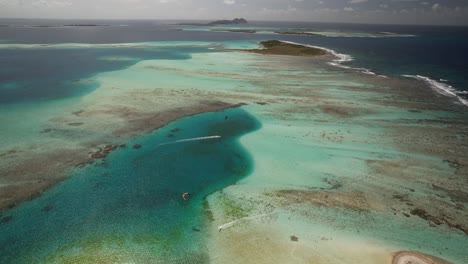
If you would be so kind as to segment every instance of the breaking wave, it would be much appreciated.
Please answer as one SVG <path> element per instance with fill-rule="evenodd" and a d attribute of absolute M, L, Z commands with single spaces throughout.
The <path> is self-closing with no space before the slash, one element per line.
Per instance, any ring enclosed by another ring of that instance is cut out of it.
<path fill-rule="evenodd" d="M 343 65 L 343 63 L 349 62 L 354 60 L 354 59 L 351 55 L 339 53 L 331 49 L 325 48 L 323 47 L 310 45 L 282 40 L 281 42 L 290 44 L 299 45 L 306 47 L 321 49 L 326 51 L 331 54 L 336 58 L 330 62 L 328 63 L 331 65 L 342 68 L 347 69 L 358 71 L 365 74 L 371 75 L 378 75 L 375 73 L 370 70 L 371 69 L 363 68 L 359 68 Z M 381 77 L 385 77 L 387 76 L 381 75 L 377 76 Z"/>
<path fill-rule="evenodd" d="M 436 81 L 425 76 L 417 75 L 402 75 L 405 77 L 410 78 L 414 78 L 425 82 L 432 88 L 437 92 L 445 96 L 451 97 L 455 98 L 463 104 L 468 106 L 468 100 L 463 98 L 461 95 L 467 95 L 468 91 L 461 91 L 457 90 L 452 86 L 445 83 L 448 80 L 440 79 L 440 81 Z M 366 68 L 357 68 L 344 65 L 342 64 L 348 62 L 355 60 L 351 55 L 339 53 L 331 49 L 326 48 L 322 47 L 293 42 L 287 41 L 280 41 L 286 43 L 321 49 L 326 51 L 331 54 L 336 58 L 328 64 L 341 68 L 354 70 L 370 75 L 375 75 L 381 77 L 387 77 L 383 75 L 378 75 L 370 70 Z"/>
<path fill-rule="evenodd" d="M 460 96 L 462 94 L 467 94 L 468 92 L 464 91 L 459 91 L 457 90 L 453 87 L 445 83 L 439 82 L 429 78 L 429 77 L 418 75 L 403 75 L 404 77 L 417 79 L 425 82 L 437 92 L 445 96 L 452 97 L 457 99 L 463 104 L 467 106 L 468 106 L 468 100 L 465 99 Z"/>

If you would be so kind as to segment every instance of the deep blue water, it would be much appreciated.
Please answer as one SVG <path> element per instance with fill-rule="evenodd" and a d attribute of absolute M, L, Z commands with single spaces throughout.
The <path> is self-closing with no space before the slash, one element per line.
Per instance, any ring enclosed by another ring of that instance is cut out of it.
<path fill-rule="evenodd" d="M 238 142 L 239 137 L 260 128 L 260 123 L 241 108 L 202 114 L 184 118 L 171 123 L 164 127 L 128 143 L 127 147 L 119 149 L 109 155 L 104 161 L 77 170 L 71 178 L 63 182 L 40 197 L 17 207 L 1 215 L 12 219 L 0 224 L 0 263 L 26 263 L 49 262 L 61 254 L 75 258 L 73 247 L 89 250 L 86 254 L 92 254 L 94 249 L 118 255 L 118 251 L 125 250 L 127 255 L 135 254 L 156 256 L 160 259 L 166 259 L 166 263 L 181 263 L 190 259 L 194 263 L 207 263 L 202 238 L 204 212 L 202 201 L 205 196 L 237 181 L 250 173 L 253 167 L 251 157 Z M 201 137 L 215 134 L 221 138 L 160 145 L 182 139 Z M 102 245 L 111 245 L 117 252 L 108 249 L 102 250 Z M 184 201 L 181 196 L 185 192 L 190 192 L 188 200 Z M 140 149 L 132 148 L 133 144 L 142 144 Z"/>
<path fill-rule="evenodd" d="M 100 48 L 98 49 L 38 49 L 34 50 L 24 49 L 20 50 L 14 49 L 0 49 L 0 103 L 12 103 L 24 101 L 41 101 L 82 95 L 96 88 L 98 84 L 94 82 L 92 78 L 96 73 L 116 70 L 124 68 L 144 59 L 168 59 L 177 60 L 190 58 L 190 53 L 206 52 L 206 49 L 188 48 L 181 49 L 159 48 L 134 49 L 128 48 Z M 122 61 L 102 59 L 113 56 L 128 57 L 132 59 Z"/>
<path fill-rule="evenodd" d="M 393 76 L 400 76 L 404 74 L 426 76 L 436 80 L 445 79 L 451 85 L 460 90 L 468 91 L 468 52 L 466 48 L 468 45 L 468 27 L 439 27 L 417 26 L 386 26 L 383 31 L 387 31 L 417 35 L 414 37 L 392 38 L 333 38 L 308 40 L 307 42 L 332 48 L 344 53 L 350 54 L 356 59 L 347 65 L 355 67 L 362 67 L 370 69 L 378 73 Z M 373 26 L 374 31 L 381 27 Z"/>

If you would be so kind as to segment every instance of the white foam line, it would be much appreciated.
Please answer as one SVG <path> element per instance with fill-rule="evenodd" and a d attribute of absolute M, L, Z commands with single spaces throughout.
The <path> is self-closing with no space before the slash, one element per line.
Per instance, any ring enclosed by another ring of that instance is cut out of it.
<path fill-rule="evenodd" d="M 272 213 L 268 214 L 263 214 L 252 216 L 246 217 L 236 220 L 229 222 L 219 226 L 218 229 L 219 232 L 230 227 L 231 227 L 236 224 L 242 221 L 251 220 L 252 220 L 265 217 L 273 214 L 275 213 Z"/>
<path fill-rule="evenodd" d="M 355 70 L 365 74 L 371 75 L 375 75 L 377 74 L 373 72 L 368 69 L 364 68 L 356 68 L 343 65 L 341 64 L 346 62 L 353 61 L 354 59 L 351 55 L 339 53 L 331 49 L 326 48 L 317 46 L 310 45 L 299 43 L 288 41 L 280 40 L 281 42 L 296 45 L 313 48 L 321 49 L 331 54 L 337 58 L 328 63 L 330 65 L 346 69 Z M 377 76 L 382 77 L 386 77 L 388 76 L 382 75 L 378 75 Z"/>
<path fill-rule="evenodd" d="M 459 91 L 449 85 L 444 83 L 438 82 L 427 77 L 419 75 L 402 75 L 405 77 L 418 79 L 424 81 L 430 85 L 434 90 L 443 95 L 456 98 L 463 104 L 468 106 L 468 100 L 463 99 L 458 95 L 463 94 L 468 94 L 468 91 Z M 337 58 L 328 64 L 342 68 L 356 70 L 366 74 L 372 75 L 376 75 L 376 74 L 368 69 L 364 68 L 355 68 L 343 65 L 342 63 L 351 61 L 353 60 L 352 56 L 345 54 L 338 53 L 334 50 L 322 47 L 303 44 L 294 42 L 280 40 L 282 41 L 280 42 L 292 44 L 299 45 L 306 47 L 316 48 L 325 50 Z M 387 78 L 387 76 L 383 75 L 377 75 L 379 77 Z M 442 82 L 446 80 L 441 79 Z"/>
<path fill-rule="evenodd" d="M 458 98 L 457 99 L 463 104 L 468 106 L 468 101 L 460 97 L 459 94 L 466 94 L 466 92 L 462 91 L 457 91 L 456 89 L 449 85 L 444 83 L 438 82 L 425 76 L 417 75 L 403 75 L 404 77 L 417 79 L 423 81 L 427 83 L 437 92 L 445 96 Z"/>
<path fill-rule="evenodd" d="M 221 136 L 217 135 L 212 136 L 199 137 L 184 139 L 178 140 L 171 142 L 163 143 L 159 144 L 159 146 L 164 145 L 180 143 L 186 142 L 197 141 L 207 140 L 212 139 L 221 138 Z"/>

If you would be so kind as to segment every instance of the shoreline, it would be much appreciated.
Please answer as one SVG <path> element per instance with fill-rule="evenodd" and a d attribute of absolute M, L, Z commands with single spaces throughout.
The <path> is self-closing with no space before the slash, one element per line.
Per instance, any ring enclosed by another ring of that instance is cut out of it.
<path fill-rule="evenodd" d="M 253 53 L 265 55 L 284 55 L 293 56 L 312 57 L 325 55 L 330 52 L 325 49 L 316 47 L 308 46 L 291 42 L 287 42 L 278 40 L 269 40 L 267 41 L 263 41 L 259 43 L 263 48 L 261 49 L 248 49 L 240 50 L 249 53 Z"/>
<path fill-rule="evenodd" d="M 396 252 L 393 257 L 392 264 L 405 264 L 409 263 L 422 264 L 450 264 L 450 263 L 446 261 L 436 257 L 416 252 L 412 251 L 402 251 L 400 252 Z"/>

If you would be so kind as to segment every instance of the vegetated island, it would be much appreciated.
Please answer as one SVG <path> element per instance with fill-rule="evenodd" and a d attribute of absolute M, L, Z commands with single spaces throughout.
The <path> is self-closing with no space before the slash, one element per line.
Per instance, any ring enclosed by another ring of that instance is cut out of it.
<path fill-rule="evenodd" d="M 178 25 L 200 26 L 209 26 L 226 25 L 230 25 L 247 24 L 248 22 L 246 19 L 242 18 L 236 18 L 232 20 L 218 20 L 207 23 L 180 23 L 176 25 Z"/>
<path fill-rule="evenodd" d="M 298 35 L 307 36 L 326 37 L 333 37 L 325 33 L 316 32 L 312 33 L 313 32 L 295 31 L 274 31 L 275 34 L 286 35 Z M 388 32 L 378 32 L 376 33 L 369 33 L 370 35 L 379 36 L 399 36 L 399 34 Z M 352 34 L 352 32 L 349 32 L 349 34 Z M 347 33 L 345 32 L 339 32 L 342 33 Z"/>
<path fill-rule="evenodd" d="M 216 32 L 227 32 L 242 33 L 246 33 L 253 34 L 257 32 L 256 30 L 248 29 L 213 29 L 209 31 Z"/>
<path fill-rule="evenodd" d="M 243 51 L 254 53 L 269 55 L 281 55 L 302 56 L 315 56 L 326 55 L 327 51 L 319 48 L 303 46 L 303 45 L 296 44 L 284 42 L 277 40 L 270 40 L 264 41 L 259 43 L 265 48 L 261 49 L 248 49 Z"/>
<path fill-rule="evenodd" d="M 299 35 L 312 36 L 316 36 L 325 37 L 326 35 L 319 34 L 315 33 L 304 32 L 298 31 L 277 31 L 273 32 L 276 34 L 287 35 Z"/>
<path fill-rule="evenodd" d="M 61 25 L 64 27 L 96 27 L 107 26 L 111 26 L 107 24 L 67 24 L 65 25 Z"/>

